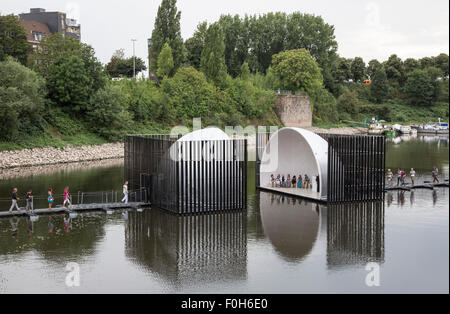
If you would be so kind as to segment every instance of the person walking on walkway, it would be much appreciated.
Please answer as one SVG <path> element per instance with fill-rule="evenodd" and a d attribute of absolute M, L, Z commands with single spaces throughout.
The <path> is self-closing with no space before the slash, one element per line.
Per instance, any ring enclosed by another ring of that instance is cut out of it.
<path fill-rule="evenodd" d="M 48 192 L 48 198 L 49 210 L 53 209 L 52 208 L 52 206 L 54 202 L 54 198 L 52 189 L 49 189 Z"/>
<path fill-rule="evenodd" d="M 71 203 L 71 198 L 69 190 L 69 188 L 70 187 L 66 186 L 63 194 L 63 208 L 66 208 L 66 204 L 67 204 L 69 208 L 72 204 Z"/>
<path fill-rule="evenodd" d="M 387 176 L 388 187 L 389 186 L 391 186 L 392 185 L 393 173 L 391 169 L 388 169 Z"/>
<path fill-rule="evenodd" d="M 14 188 L 12 192 L 12 204 L 9 210 L 9 212 L 12 212 L 14 207 L 18 210 L 16 211 L 20 211 L 20 207 L 19 209 L 17 202 L 21 199 L 17 196 L 18 189 L 16 188 Z"/>
<path fill-rule="evenodd" d="M 401 183 L 403 187 L 406 183 L 406 175 L 407 177 L 406 171 L 402 170 L 401 175 Z"/>
<path fill-rule="evenodd" d="M 126 203 L 127 205 L 128 201 L 128 182 L 127 180 L 123 186 L 123 192 L 124 198 L 123 196 L 122 202 Z"/>
<path fill-rule="evenodd" d="M 415 183 L 416 171 L 413 169 L 415 168 L 411 168 L 410 175 L 412 184 L 414 187 Z"/>
<path fill-rule="evenodd" d="M 439 169 L 435 166 L 434 166 L 432 171 L 433 183 L 433 184 L 436 183 L 440 183 L 439 178 L 438 180 L 439 173 Z"/>
<path fill-rule="evenodd" d="M 397 175 L 397 186 L 400 186 L 402 174 L 402 171 L 399 169 L 398 168 Z"/>
<path fill-rule="evenodd" d="M 29 190 L 26 195 L 26 210 L 29 212 L 33 213 L 34 209 L 33 203 L 33 199 L 32 190 Z"/>

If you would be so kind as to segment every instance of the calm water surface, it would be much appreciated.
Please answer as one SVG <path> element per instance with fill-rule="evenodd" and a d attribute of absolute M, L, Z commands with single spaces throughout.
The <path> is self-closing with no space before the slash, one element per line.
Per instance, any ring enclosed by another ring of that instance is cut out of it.
<path fill-rule="evenodd" d="M 279 293 L 352 292 L 371 293 L 394 292 L 449 292 L 449 188 L 388 193 L 384 203 L 375 203 L 335 206 L 327 206 L 255 191 L 254 164 L 250 167 L 249 180 L 248 211 L 192 217 L 176 217 L 154 209 L 139 213 L 133 211 L 111 215 L 100 213 L 82 214 L 68 222 L 64 216 L 41 217 L 36 223 L 25 219 L 0 219 L 0 293 L 101 293 Z M 121 161 L 54 166 L 0 173 L 0 210 L 8 210 L 11 187 L 18 187 L 20 196 L 30 187 L 36 196 L 45 195 L 47 187 L 53 187 L 58 194 L 69 184 L 76 199 L 77 191 L 99 191 L 120 190 L 123 179 L 123 167 Z M 449 159 L 448 138 L 423 137 L 414 139 L 404 138 L 389 142 L 387 166 L 394 169 L 415 167 L 422 181 L 430 180 L 430 169 L 434 164 L 440 168 L 445 178 L 449 178 Z M 69 288 L 65 286 L 66 266 L 68 262 L 78 262 L 81 268 L 81 287 Z M 367 272 L 365 267 L 370 261 L 381 264 L 381 287 L 369 288 L 365 283 Z M 37 200 L 38 207 L 46 206 L 44 200 Z"/>

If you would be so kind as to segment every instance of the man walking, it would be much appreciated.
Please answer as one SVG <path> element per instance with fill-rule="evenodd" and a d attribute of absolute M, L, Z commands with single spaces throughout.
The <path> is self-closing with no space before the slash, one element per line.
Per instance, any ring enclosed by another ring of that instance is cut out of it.
<path fill-rule="evenodd" d="M 123 186 L 123 192 L 124 196 L 122 200 L 122 202 L 126 203 L 127 205 L 128 201 L 128 182 L 127 180 Z"/>
<path fill-rule="evenodd" d="M 12 194 L 12 204 L 9 210 L 9 212 L 12 212 L 13 208 L 16 207 L 17 211 L 20 211 L 20 207 L 19 209 L 17 202 L 21 199 L 17 196 L 18 189 L 17 191 L 17 188 L 14 188 Z"/>
<path fill-rule="evenodd" d="M 439 173 L 439 169 L 435 166 L 434 166 L 432 171 L 433 183 L 433 184 L 436 183 L 440 183 L 439 178 L 438 180 Z"/>
<path fill-rule="evenodd" d="M 413 169 L 415 168 L 411 168 L 410 175 L 412 184 L 414 187 L 415 183 L 416 171 Z"/>

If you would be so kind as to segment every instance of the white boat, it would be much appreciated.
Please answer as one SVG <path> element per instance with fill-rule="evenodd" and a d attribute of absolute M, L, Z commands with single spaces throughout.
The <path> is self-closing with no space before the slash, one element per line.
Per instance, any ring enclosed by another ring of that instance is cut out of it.
<path fill-rule="evenodd" d="M 400 130 L 401 133 L 406 135 L 411 134 L 412 128 L 409 126 L 402 126 L 401 125 Z"/>
<path fill-rule="evenodd" d="M 415 128 L 419 134 L 449 134 L 449 124 L 445 122 L 441 122 L 440 118 L 438 123 L 428 123 L 417 126 L 413 126 L 413 128 Z"/>

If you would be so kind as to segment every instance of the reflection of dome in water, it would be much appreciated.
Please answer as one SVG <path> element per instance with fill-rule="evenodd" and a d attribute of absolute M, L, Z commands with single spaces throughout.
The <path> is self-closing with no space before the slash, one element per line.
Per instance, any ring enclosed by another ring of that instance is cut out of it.
<path fill-rule="evenodd" d="M 283 202 L 283 196 L 265 193 L 260 193 L 260 205 L 261 217 L 265 235 L 267 236 L 276 250 L 281 256 L 289 261 L 299 261 L 306 257 L 311 251 L 317 238 L 320 227 L 320 220 L 319 213 L 316 212 L 316 204 L 285 197 Z"/>

